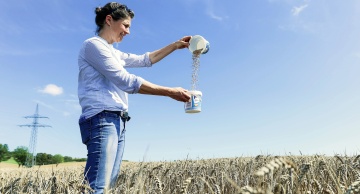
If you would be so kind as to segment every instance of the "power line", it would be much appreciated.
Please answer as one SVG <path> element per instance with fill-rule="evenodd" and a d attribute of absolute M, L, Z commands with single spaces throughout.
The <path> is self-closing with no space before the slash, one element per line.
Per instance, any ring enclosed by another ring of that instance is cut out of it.
<path fill-rule="evenodd" d="M 21 127 L 30 127 L 32 128 L 30 140 L 28 150 L 28 154 L 27 156 L 25 165 L 28 167 L 32 167 L 32 166 L 36 165 L 36 151 L 37 139 L 38 127 L 51 127 L 50 125 L 46 125 L 38 123 L 38 119 L 41 118 L 47 118 L 49 117 L 39 115 L 38 112 L 38 105 L 37 103 L 35 114 L 33 115 L 23 117 L 26 118 L 33 118 L 33 124 L 19 125 Z"/>

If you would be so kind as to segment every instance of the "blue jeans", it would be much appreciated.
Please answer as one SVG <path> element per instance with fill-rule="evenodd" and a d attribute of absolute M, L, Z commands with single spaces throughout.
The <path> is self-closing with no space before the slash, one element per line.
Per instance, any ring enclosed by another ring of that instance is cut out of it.
<path fill-rule="evenodd" d="M 121 162 L 122 160 L 125 142 L 125 128 L 120 125 L 122 121 L 119 115 L 115 113 L 103 111 L 88 119 L 80 118 L 79 123 L 81 133 L 82 141 L 87 147 L 88 152 L 84 175 L 86 179 L 89 183 L 95 194 L 104 193 L 104 189 L 107 190 L 115 186 L 116 181 L 120 171 Z"/>

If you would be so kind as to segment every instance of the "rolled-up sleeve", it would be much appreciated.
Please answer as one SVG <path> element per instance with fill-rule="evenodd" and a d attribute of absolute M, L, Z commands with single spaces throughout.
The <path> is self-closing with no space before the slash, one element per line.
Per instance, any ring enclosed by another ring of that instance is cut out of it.
<path fill-rule="evenodd" d="M 151 67 L 152 65 L 151 61 L 150 60 L 149 52 L 146 52 L 146 53 L 142 55 L 138 55 L 129 53 L 125 53 L 118 50 L 116 51 L 121 60 L 124 60 L 125 62 L 125 67 Z"/>
<path fill-rule="evenodd" d="M 87 63 L 91 65 L 95 69 L 102 75 L 120 89 L 130 94 L 138 92 L 143 81 L 141 77 L 131 74 L 126 71 L 124 67 L 127 62 L 125 59 L 123 60 L 113 55 L 112 49 L 99 40 L 95 39 L 87 42 L 85 46 L 84 58 L 86 59 Z M 141 57 L 140 56 L 138 60 L 136 57 L 127 57 L 131 59 L 132 63 L 137 64 Z"/>

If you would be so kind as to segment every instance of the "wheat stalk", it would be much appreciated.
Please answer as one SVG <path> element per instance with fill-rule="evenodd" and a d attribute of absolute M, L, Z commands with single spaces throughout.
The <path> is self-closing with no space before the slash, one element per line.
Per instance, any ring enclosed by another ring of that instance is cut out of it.
<path fill-rule="evenodd" d="M 190 183 L 191 183 L 192 178 L 190 177 L 186 179 L 183 183 L 181 189 L 181 193 L 183 194 L 187 194 L 187 188 Z"/>

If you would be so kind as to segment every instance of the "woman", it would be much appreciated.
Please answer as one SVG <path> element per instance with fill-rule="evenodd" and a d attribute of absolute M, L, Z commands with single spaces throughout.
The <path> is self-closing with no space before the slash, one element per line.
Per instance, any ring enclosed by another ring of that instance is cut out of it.
<path fill-rule="evenodd" d="M 124 5 L 114 2 L 102 6 L 95 9 L 96 16 L 95 20 L 97 27 L 97 36 L 90 38 L 84 42 L 79 54 L 78 63 L 79 67 L 78 88 L 78 95 L 80 104 L 82 108 L 82 113 L 79 120 L 79 124 L 83 143 L 88 147 L 87 161 L 84 174 L 92 189 L 97 193 L 101 193 L 114 186 L 119 173 L 124 148 L 125 134 L 125 122 L 131 118 L 127 116 L 128 104 L 128 93 L 133 94 L 137 93 L 163 96 L 167 96 L 181 102 L 186 102 L 190 98 L 185 89 L 179 87 L 173 88 L 156 85 L 147 81 L 140 77 L 129 73 L 123 68 L 128 67 L 148 67 L 164 58 L 169 54 L 178 49 L 187 48 L 189 45 L 190 36 L 185 36 L 180 40 L 158 50 L 139 55 L 124 53 L 114 48 L 112 44 L 121 42 L 126 35 L 130 34 L 131 21 L 135 14 Z"/>

